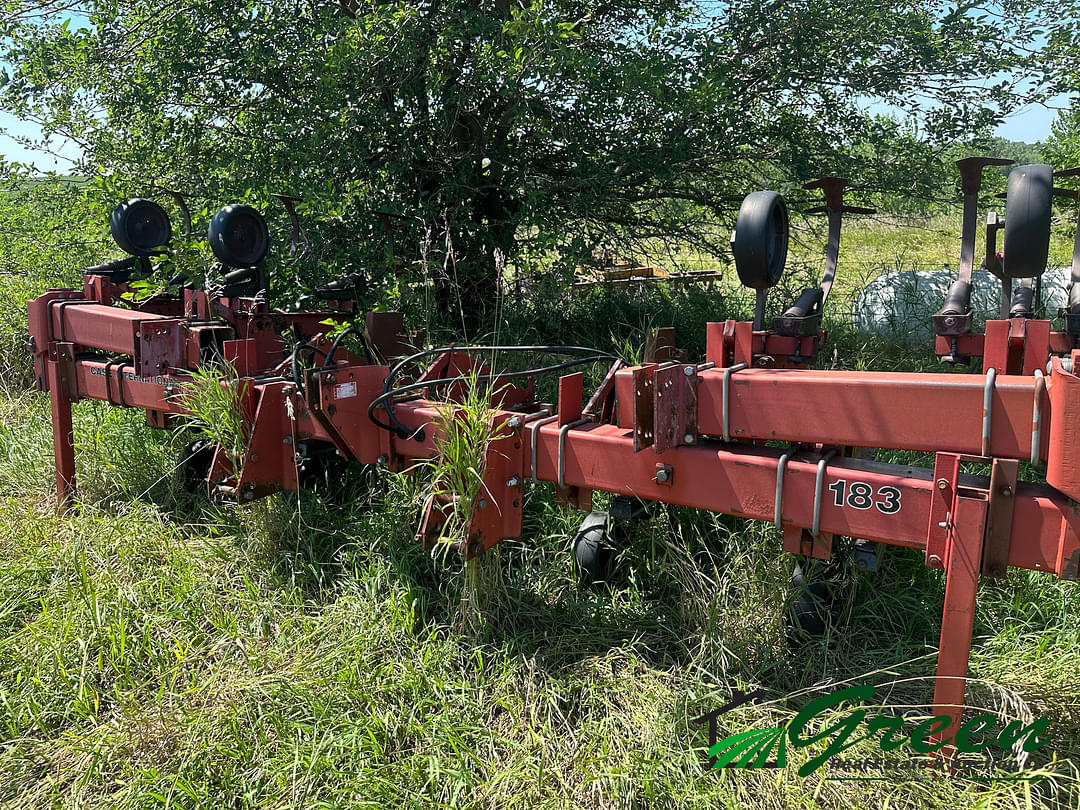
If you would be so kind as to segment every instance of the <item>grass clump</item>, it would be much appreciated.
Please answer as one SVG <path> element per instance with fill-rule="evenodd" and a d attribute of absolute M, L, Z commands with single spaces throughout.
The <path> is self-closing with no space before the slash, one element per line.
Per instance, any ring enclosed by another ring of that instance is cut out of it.
<path fill-rule="evenodd" d="M 239 467 L 248 443 L 247 426 L 242 407 L 245 386 L 234 367 L 227 361 L 205 366 L 191 373 L 191 379 L 184 384 L 181 396 L 183 405 L 187 412 L 180 421 L 180 430 L 193 429 L 221 448 L 232 467 L 234 475 L 239 475 Z"/>
<path fill-rule="evenodd" d="M 475 368 L 458 383 L 459 401 L 440 409 L 434 425 L 437 456 L 418 465 L 429 474 L 426 503 L 442 511 L 446 518 L 433 542 L 433 554 L 446 559 L 447 554 L 468 549 L 473 538 L 468 534 L 474 509 L 497 508 L 498 502 L 487 489 L 484 479 L 488 452 L 492 443 L 508 435 L 507 429 L 493 419 L 490 409 L 496 393 L 491 377 Z M 497 548 L 470 558 L 464 564 L 461 600 L 462 620 L 466 626 L 476 627 L 485 606 L 499 585 L 499 552 Z"/>

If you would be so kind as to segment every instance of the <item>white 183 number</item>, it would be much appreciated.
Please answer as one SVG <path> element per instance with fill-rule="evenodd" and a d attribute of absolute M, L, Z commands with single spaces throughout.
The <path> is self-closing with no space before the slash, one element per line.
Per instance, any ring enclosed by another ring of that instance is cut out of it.
<path fill-rule="evenodd" d="M 848 506 L 855 509 L 866 510 L 875 507 L 884 514 L 895 514 L 901 509 L 901 493 L 898 488 L 890 486 L 882 486 L 875 491 L 869 484 L 857 481 L 849 482 L 843 479 L 839 479 L 827 488 L 834 493 L 834 506 L 839 507 Z"/>

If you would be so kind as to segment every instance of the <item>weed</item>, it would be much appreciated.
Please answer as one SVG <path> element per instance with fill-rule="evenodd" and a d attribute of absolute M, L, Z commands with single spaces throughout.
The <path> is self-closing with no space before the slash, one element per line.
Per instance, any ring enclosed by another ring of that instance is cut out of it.
<path fill-rule="evenodd" d="M 435 458 L 423 462 L 418 466 L 430 471 L 428 497 L 448 511 L 447 518 L 435 540 L 434 553 L 444 558 L 450 549 L 459 550 L 468 548 L 470 518 L 481 502 L 495 504 L 495 499 L 485 490 L 484 477 L 487 455 L 491 443 L 508 434 L 506 428 L 492 420 L 489 408 L 497 392 L 490 378 L 474 368 L 459 385 L 460 399 L 452 406 L 441 409 L 434 425 L 437 453 Z M 499 586 L 499 551 L 495 550 L 469 559 L 465 564 L 461 603 L 463 623 L 475 627 L 487 600 Z"/>
<path fill-rule="evenodd" d="M 194 428 L 221 448 L 232 465 L 234 475 L 239 475 L 239 467 L 248 443 L 247 426 L 242 409 L 243 384 L 234 367 L 226 361 L 204 366 L 191 373 L 191 380 L 184 385 L 181 396 L 183 405 L 187 412 L 179 421 L 179 430 Z"/>

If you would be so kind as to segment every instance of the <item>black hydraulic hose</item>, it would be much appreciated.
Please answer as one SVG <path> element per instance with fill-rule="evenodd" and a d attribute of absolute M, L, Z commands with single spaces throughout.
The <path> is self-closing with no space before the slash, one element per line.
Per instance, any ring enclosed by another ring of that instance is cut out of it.
<path fill-rule="evenodd" d="M 295 346 L 291 356 L 291 368 L 294 382 L 300 395 L 305 397 L 305 392 L 298 362 L 298 355 L 301 350 L 306 349 L 317 353 L 326 357 L 327 353 L 315 346 L 309 343 L 300 343 Z"/>
<path fill-rule="evenodd" d="M 330 366 L 333 360 L 334 355 L 343 338 L 354 332 L 359 338 L 365 354 L 366 358 L 371 365 L 375 365 L 376 361 L 371 348 L 364 336 L 362 332 L 352 327 L 348 327 L 336 336 L 326 354 L 323 364 L 324 369 Z"/>
<path fill-rule="evenodd" d="M 384 429 L 395 431 L 400 438 L 408 438 L 413 435 L 422 441 L 424 437 L 422 429 L 414 434 L 396 418 L 391 407 L 392 398 L 401 394 L 429 387 L 463 382 L 472 378 L 464 375 L 412 383 L 392 389 L 388 387 L 394 372 L 392 369 L 383 393 L 369 404 L 368 415 L 372 422 Z M 475 375 L 475 379 L 485 379 L 498 380 L 522 376 L 541 376 L 577 366 L 612 359 L 614 355 L 604 352 L 597 352 L 594 348 L 591 355 L 547 366 L 519 371 L 481 374 Z M 579 350 L 583 347 L 482 347 L 487 350 L 508 348 L 512 350 L 518 349 L 524 351 L 552 351 L 552 353 L 563 353 L 565 349 Z M 375 416 L 375 412 L 380 406 L 386 411 L 390 420 L 390 424 L 380 422 Z M 444 348 L 422 352 L 420 356 L 448 350 Z M 481 347 L 468 347 L 475 351 Z M 403 364 L 399 362 L 395 370 Z"/>
<path fill-rule="evenodd" d="M 497 351 L 516 352 L 540 352 L 556 354 L 575 354 L 602 355 L 608 358 L 615 358 L 609 353 L 605 353 L 593 348 L 574 346 L 551 345 L 509 346 L 456 346 L 452 345 L 421 351 L 400 360 L 391 368 L 384 383 L 384 396 L 390 391 L 392 382 L 401 371 L 410 364 L 423 357 L 457 351 L 490 352 L 494 355 Z M 394 416 L 390 398 L 386 398 L 382 403 L 390 421 L 389 425 L 376 421 L 373 415 L 373 410 L 369 408 L 369 417 L 378 425 L 385 429 L 394 430 L 402 437 L 408 436 L 408 431 Z"/>
<path fill-rule="evenodd" d="M 384 391 L 389 390 L 389 383 L 399 373 L 401 369 L 423 357 L 455 351 L 470 352 L 541 352 L 553 354 L 568 354 L 601 355 L 615 360 L 615 355 L 603 352 L 595 348 L 575 346 L 549 345 L 509 346 L 460 346 L 452 345 L 421 351 L 400 360 L 391 368 Z"/>

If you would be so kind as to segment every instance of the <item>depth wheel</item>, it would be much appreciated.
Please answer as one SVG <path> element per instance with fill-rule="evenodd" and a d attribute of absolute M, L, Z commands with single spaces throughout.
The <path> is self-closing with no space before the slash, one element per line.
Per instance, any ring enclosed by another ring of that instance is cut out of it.
<path fill-rule="evenodd" d="M 138 257 L 148 257 L 169 243 L 171 236 L 171 225 L 168 213 L 158 204 L 148 199 L 131 199 L 116 206 L 110 216 L 110 230 L 114 240 L 121 249 L 130 255 Z"/>
<path fill-rule="evenodd" d="M 840 589 L 834 581 L 831 567 L 819 560 L 810 559 L 798 562 L 791 576 L 790 583 L 794 598 L 787 615 L 789 629 L 794 637 L 810 638 L 823 636 L 829 626 L 840 618 L 843 605 Z"/>
<path fill-rule="evenodd" d="M 1046 270 L 1050 237 L 1053 177 L 1052 166 L 1045 164 L 1030 164 L 1013 169 L 1008 178 L 1004 244 L 1004 274 L 1011 278 L 1028 278 L 1040 276 Z"/>
<path fill-rule="evenodd" d="M 184 459 L 180 465 L 182 487 L 188 494 L 207 493 L 207 480 L 216 450 L 216 443 L 207 439 L 199 439 L 188 444 L 184 452 Z"/>
<path fill-rule="evenodd" d="M 254 267 L 260 263 L 265 256 L 269 246 L 269 232 L 265 219 L 258 211 L 248 205 L 228 205 L 217 211 L 210 221 L 208 232 L 208 242 L 216 258 L 228 267 L 243 268 Z"/>
<path fill-rule="evenodd" d="M 747 195 L 742 202 L 738 215 L 732 246 L 737 272 L 741 283 L 750 289 L 761 290 L 774 286 L 781 278 L 786 262 L 789 237 L 789 222 L 787 208 L 782 197 L 776 191 L 758 191 Z"/>
<path fill-rule="evenodd" d="M 579 583 L 588 587 L 608 582 L 614 570 L 614 547 L 609 532 L 609 516 L 607 512 L 593 511 L 583 521 L 573 541 L 573 553 L 578 575 Z"/>

